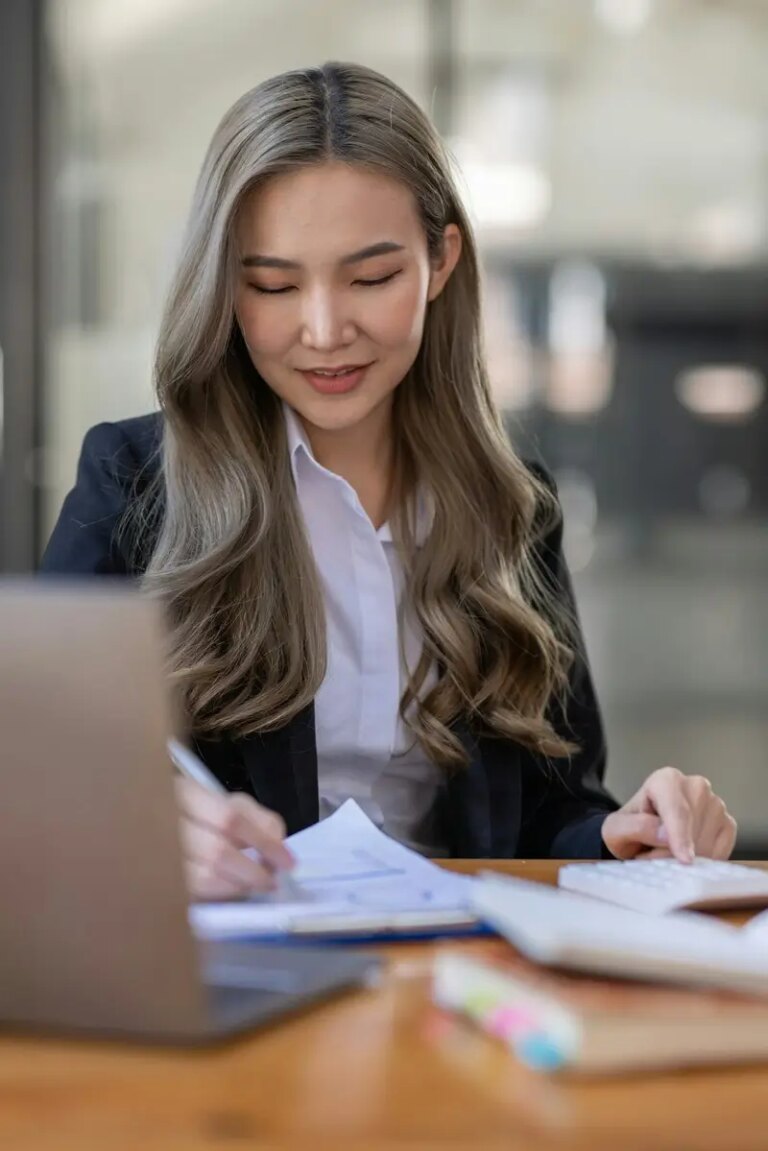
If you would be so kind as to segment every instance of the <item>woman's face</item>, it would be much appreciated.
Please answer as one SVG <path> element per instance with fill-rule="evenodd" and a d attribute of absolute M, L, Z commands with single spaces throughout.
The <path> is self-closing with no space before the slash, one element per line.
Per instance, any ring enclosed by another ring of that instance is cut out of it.
<path fill-rule="evenodd" d="M 333 161 L 271 178 L 247 199 L 238 219 L 237 238 L 240 266 L 235 312 L 254 365 L 266 383 L 300 415 L 305 423 L 328 432 L 358 426 L 375 412 L 388 412 L 394 391 L 412 365 L 421 343 L 427 304 L 441 292 L 459 257 L 462 239 L 456 225 L 446 227 L 443 251 L 438 261 L 428 255 L 426 238 L 412 194 L 405 186 L 386 176 Z"/>

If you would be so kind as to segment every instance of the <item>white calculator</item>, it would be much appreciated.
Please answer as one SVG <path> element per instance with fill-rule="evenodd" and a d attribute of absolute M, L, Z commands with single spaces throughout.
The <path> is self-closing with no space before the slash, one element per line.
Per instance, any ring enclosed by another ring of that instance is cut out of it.
<path fill-rule="evenodd" d="M 675 910 L 717 910 L 768 907 L 768 871 L 733 863 L 698 858 L 690 865 L 666 858 L 660 859 L 567 864 L 560 868 L 558 882 L 560 887 L 648 914 L 661 914 Z"/>

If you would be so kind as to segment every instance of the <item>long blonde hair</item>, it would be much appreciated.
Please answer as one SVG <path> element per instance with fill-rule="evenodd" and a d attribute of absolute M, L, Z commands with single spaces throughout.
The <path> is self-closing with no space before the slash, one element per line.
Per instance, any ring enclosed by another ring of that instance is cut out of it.
<path fill-rule="evenodd" d="M 317 575 L 297 501 L 279 400 L 253 367 L 235 318 L 235 220 L 246 195 L 269 176 L 334 159 L 385 173 L 407 185 L 416 199 L 430 252 L 437 253 L 446 224 L 459 225 L 464 251 L 442 294 L 428 306 L 423 339 L 414 367 L 395 392 L 394 419 L 397 500 L 391 528 L 406 570 L 404 603 L 424 632 L 423 654 L 401 701 L 401 713 L 430 759 L 449 768 L 466 762 L 466 751 L 451 725 L 462 717 L 480 733 L 511 739 L 547 757 L 567 754 L 574 748 L 550 726 L 547 707 L 566 684 L 569 653 L 558 628 L 556 611 L 531 557 L 538 536 L 555 521 L 555 500 L 511 450 L 492 399 L 482 353 L 478 262 L 472 232 L 452 179 L 447 153 L 427 117 L 397 85 L 365 67 L 330 63 L 321 68 L 284 73 L 247 92 L 226 114 L 213 137 L 198 180 L 182 253 L 164 314 L 156 357 L 156 389 L 165 422 L 158 481 L 133 512 L 138 537 L 153 539 L 143 585 L 166 604 L 171 626 L 171 673 L 192 729 L 199 735 L 241 735 L 281 728 L 314 698 L 327 668 L 324 611 Z M 435 516 L 424 546 L 415 546 L 414 504 L 417 488 L 430 494 Z M 437 665 L 437 685 L 422 693 L 427 670 Z"/>

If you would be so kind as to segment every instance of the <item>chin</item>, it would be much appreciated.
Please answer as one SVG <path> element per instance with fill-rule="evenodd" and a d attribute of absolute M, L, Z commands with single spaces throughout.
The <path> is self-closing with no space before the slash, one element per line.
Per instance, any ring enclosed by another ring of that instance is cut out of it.
<path fill-rule="evenodd" d="M 303 405 L 296 409 L 304 419 L 318 428 L 326 431 L 347 430 L 358 425 L 368 416 L 374 405 L 342 404 L 321 399 Z"/>
<path fill-rule="evenodd" d="M 341 396 L 326 397 L 317 395 L 304 396 L 292 405 L 301 417 L 318 428 L 326 431 L 347 430 L 361 423 L 383 402 L 390 399 L 389 395 L 376 399 L 351 393 Z"/>

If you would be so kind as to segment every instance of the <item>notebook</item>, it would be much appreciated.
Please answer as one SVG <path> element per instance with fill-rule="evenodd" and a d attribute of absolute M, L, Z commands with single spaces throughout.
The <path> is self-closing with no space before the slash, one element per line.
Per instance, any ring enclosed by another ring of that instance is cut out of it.
<path fill-rule="evenodd" d="M 614 980 L 542 968 L 509 948 L 485 959 L 447 949 L 436 955 L 432 996 L 437 1006 L 466 1015 L 510 1048 L 519 1060 L 533 1069 L 552 1072 L 610 1073 L 712 1063 L 736 1063 L 768 1059 L 768 1003 L 735 992 L 685 989 Z"/>
<path fill-rule="evenodd" d="M 352 799 L 347 801 L 330 817 L 286 839 L 297 861 L 288 891 L 237 902 L 197 903 L 189 909 L 192 928 L 200 938 L 325 938 L 432 937 L 436 935 L 473 933 L 483 930 L 471 905 L 471 889 L 476 880 L 447 871 L 383 833 Z"/>

